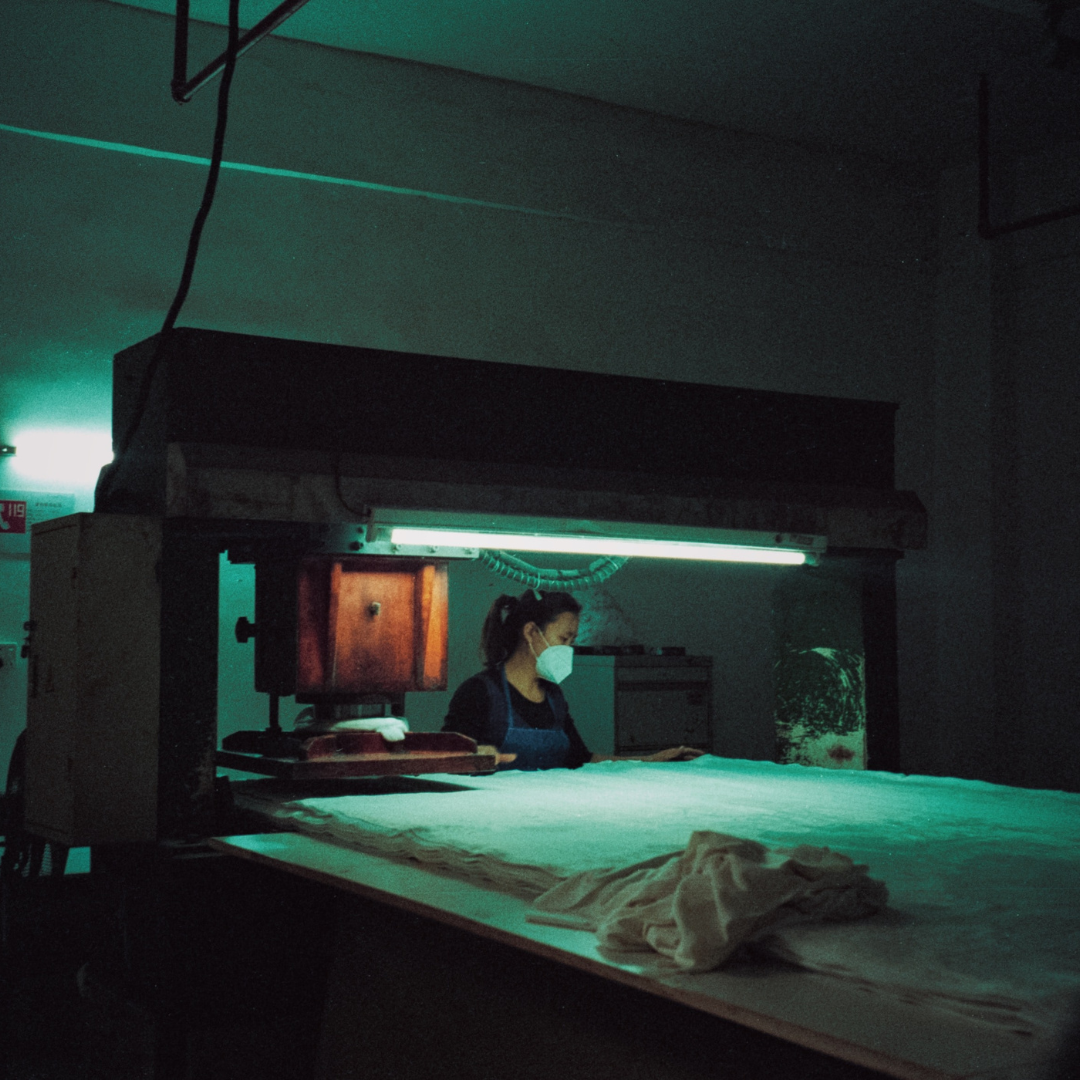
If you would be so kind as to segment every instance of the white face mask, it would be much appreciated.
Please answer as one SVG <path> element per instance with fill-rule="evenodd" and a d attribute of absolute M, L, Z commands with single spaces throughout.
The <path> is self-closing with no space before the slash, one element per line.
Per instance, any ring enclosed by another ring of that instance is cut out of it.
<path fill-rule="evenodd" d="M 565 680 L 572 672 L 573 664 L 573 647 L 566 645 L 550 645 L 543 633 L 539 631 L 547 647 L 536 659 L 536 667 L 538 676 L 548 681 L 558 684 Z"/>

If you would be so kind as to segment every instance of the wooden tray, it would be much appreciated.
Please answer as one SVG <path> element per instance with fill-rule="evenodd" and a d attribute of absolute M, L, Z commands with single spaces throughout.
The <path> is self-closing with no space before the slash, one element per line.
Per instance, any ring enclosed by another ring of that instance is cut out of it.
<path fill-rule="evenodd" d="M 476 753 L 476 741 L 455 733 L 407 732 L 403 743 L 389 743 L 376 732 L 339 732 L 312 737 L 304 742 L 304 757 L 276 757 L 253 752 L 223 749 L 217 752 L 216 761 L 219 766 L 292 780 L 434 773 L 466 774 L 496 771 L 496 755 Z"/>

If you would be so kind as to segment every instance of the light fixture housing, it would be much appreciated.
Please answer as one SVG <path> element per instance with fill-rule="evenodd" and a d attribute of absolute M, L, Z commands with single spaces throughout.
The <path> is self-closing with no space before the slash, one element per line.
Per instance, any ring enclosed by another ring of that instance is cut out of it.
<path fill-rule="evenodd" d="M 608 556 L 783 565 L 814 564 L 827 547 L 826 537 L 806 534 L 747 531 L 620 522 L 598 522 L 582 520 L 531 518 L 519 516 L 386 509 L 372 512 L 367 528 L 353 549 L 367 553 L 449 558 L 477 558 L 481 549 L 541 553 L 578 554 L 595 557 Z"/>

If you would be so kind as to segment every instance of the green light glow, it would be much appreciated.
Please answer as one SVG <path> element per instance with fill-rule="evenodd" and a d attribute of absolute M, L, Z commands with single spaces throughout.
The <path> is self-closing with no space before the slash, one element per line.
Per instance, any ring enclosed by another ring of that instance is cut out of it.
<path fill-rule="evenodd" d="M 523 534 L 442 529 L 428 529 L 398 526 L 392 529 L 391 543 L 414 546 L 477 548 L 516 551 L 675 559 L 704 561 L 801 565 L 806 561 L 805 552 L 786 549 L 762 548 L 699 542 L 582 536 Z"/>
<path fill-rule="evenodd" d="M 114 459 L 109 431 L 69 428 L 34 428 L 17 432 L 13 441 L 17 452 L 8 459 L 8 466 L 16 477 L 26 481 L 57 482 L 80 484 L 93 483 L 102 467 Z"/>

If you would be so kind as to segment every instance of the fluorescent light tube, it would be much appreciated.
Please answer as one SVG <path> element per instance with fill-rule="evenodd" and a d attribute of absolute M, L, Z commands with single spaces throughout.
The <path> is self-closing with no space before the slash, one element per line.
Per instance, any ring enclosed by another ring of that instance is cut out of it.
<path fill-rule="evenodd" d="M 791 549 L 756 547 L 686 541 L 618 538 L 596 536 L 548 535 L 394 526 L 389 540 L 395 545 L 494 549 L 498 550 L 675 559 L 709 561 L 800 565 L 806 562 L 806 552 Z"/>
<path fill-rule="evenodd" d="M 18 449 L 16 455 L 10 457 L 7 467 L 17 476 L 28 481 L 88 485 L 94 483 L 102 466 L 113 460 L 112 442 L 109 430 L 57 427 L 21 430 L 12 441 Z"/>

